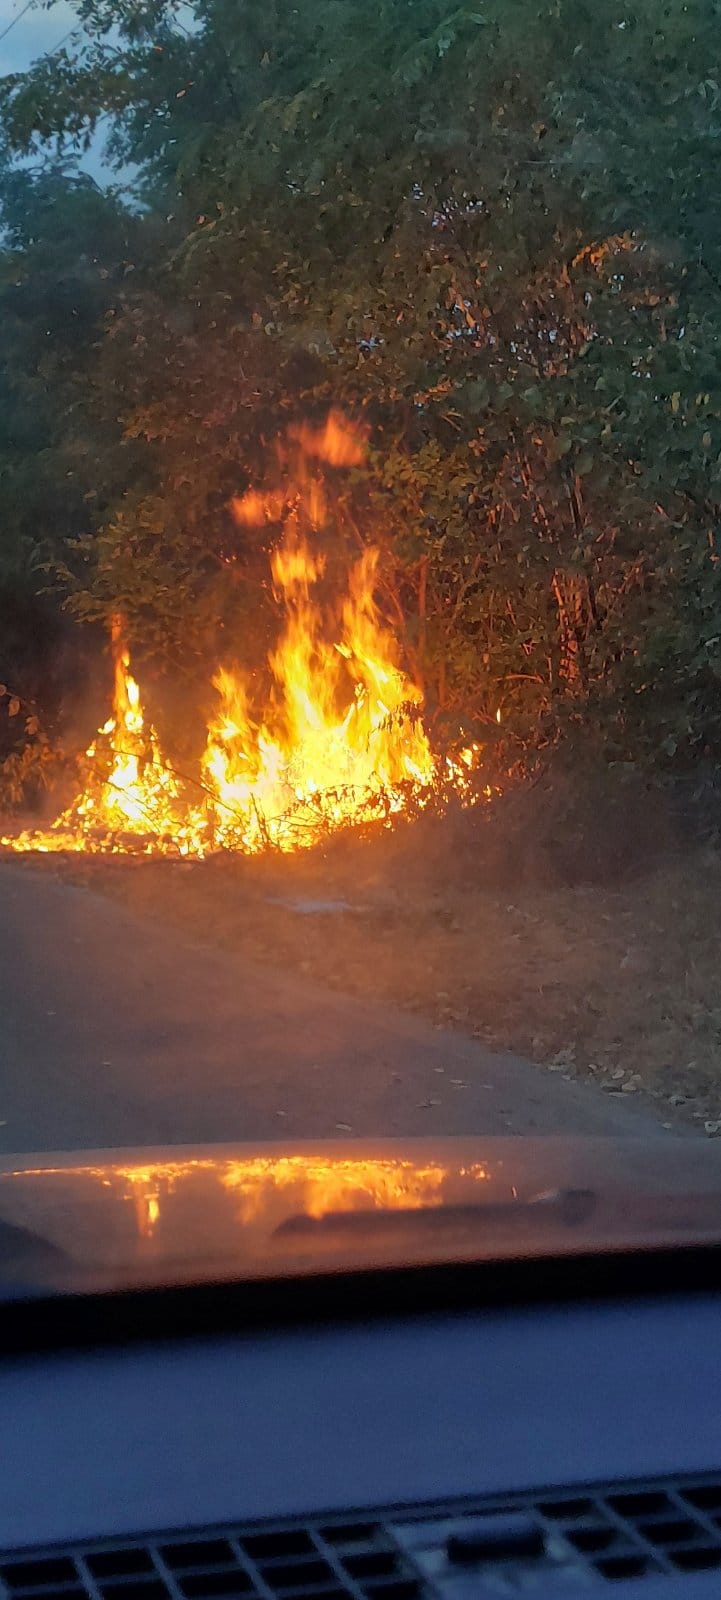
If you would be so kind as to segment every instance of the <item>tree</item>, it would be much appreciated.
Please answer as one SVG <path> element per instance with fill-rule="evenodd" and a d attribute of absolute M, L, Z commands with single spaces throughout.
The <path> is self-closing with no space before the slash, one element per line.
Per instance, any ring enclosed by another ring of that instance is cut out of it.
<path fill-rule="evenodd" d="M 143 643 L 174 664 L 222 650 L 225 639 L 252 637 L 266 552 L 229 525 L 227 499 L 249 483 L 284 421 L 339 403 L 367 418 L 373 444 L 369 505 L 348 507 L 362 535 L 382 540 L 387 601 L 404 620 L 416 669 L 440 715 L 494 724 L 497 706 L 521 739 L 551 740 L 565 723 L 604 725 L 610 750 L 638 749 L 640 740 L 684 751 L 719 742 L 716 539 L 721 442 L 717 352 L 721 322 L 721 233 L 704 194 L 704 174 L 720 139 L 717 0 L 691 0 L 682 11 L 648 0 L 633 8 L 565 0 L 449 6 L 446 0 L 319 0 L 311 9 L 280 0 L 196 0 L 182 27 L 171 0 L 79 0 L 87 42 L 0 84 L 0 112 L 10 153 L 74 150 L 105 127 L 109 162 L 138 168 L 132 256 L 115 279 L 88 379 L 93 415 L 121 417 L 123 448 L 138 451 L 121 485 L 111 473 L 103 511 L 78 527 L 61 569 L 78 614 L 99 619 L 121 603 Z"/>

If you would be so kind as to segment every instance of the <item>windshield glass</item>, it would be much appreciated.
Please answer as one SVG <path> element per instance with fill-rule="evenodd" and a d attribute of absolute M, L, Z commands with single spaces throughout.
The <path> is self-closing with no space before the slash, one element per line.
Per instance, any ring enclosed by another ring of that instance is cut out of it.
<path fill-rule="evenodd" d="M 683 1144 L 673 1192 L 697 1188 L 699 1151 L 710 1176 L 721 1122 L 717 964 L 721 629 L 721 227 L 712 187 L 721 134 L 719 2 L 478 0 L 0 0 L 0 950 L 3 978 L 0 1210 L 47 1236 L 36 1180 L 74 1172 L 87 1205 L 104 1184 L 163 1255 L 166 1202 L 191 1164 L 226 1149 L 214 1181 L 227 1197 L 233 1159 L 299 1216 L 481 1205 L 530 1201 L 540 1175 L 529 1141 L 547 1139 L 542 1184 L 600 1189 L 615 1161 L 597 1158 L 598 1139 Z M 520 1165 L 498 1190 L 493 1140 L 517 1139 Z M 258 1216 L 259 1198 L 231 1186 L 239 1229 Z M 633 1170 L 660 1193 L 666 1168 L 655 1158 Z M 203 1183 L 182 1187 L 187 1215 L 205 1203 Z"/>

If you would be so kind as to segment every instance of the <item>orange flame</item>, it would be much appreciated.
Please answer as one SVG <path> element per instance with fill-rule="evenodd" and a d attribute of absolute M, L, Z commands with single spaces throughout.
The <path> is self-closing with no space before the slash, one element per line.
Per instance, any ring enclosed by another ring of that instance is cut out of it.
<path fill-rule="evenodd" d="M 235 520 L 239 525 L 259 526 L 268 521 L 276 521 L 280 519 L 284 508 L 285 498 L 278 490 L 265 494 L 250 488 L 243 496 L 235 496 L 230 503 L 230 509 Z"/>
<path fill-rule="evenodd" d="M 307 456 L 314 456 L 331 465 L 342 467 L 361 466 L 365 458 L 366 448 L 364 438 L 340 412 L 331 410 L 323 427 L 316 431 L 304 424 L 290 430 L 290 437 L 298 442 Z"/>
<path fill-rule="evenodd" d="M 339 827 L 374 821 L 387 825 L 410 804 L 423 808 L 434 794 L 454 791 L 470 804 L 476 799 L 470 779 L 480 751 L 476 745 L 443 762 L 433 755 L 422 721 L 422 693 L 401 668 L 397 644 L 381 619 L 376 600 L 379 552 L 369 545 L 349 571 L 346 594 L 328 616 L 318 596 L 326 561 L 318 539 L 328 519 L 328 501 L 318 467 L 309 469 L 308 458 L 341 467 L 361 464 L 366 441 L 339 413 L 332 411 L 320 430 L 301 426 L 290 432 L 300 452 L 291 485 L 265 493 L 251 489 L 230 503 L 239 527 L 285 518 L 283 539 L 271 556 L 272 589 L 283 619 L 278 643 L 267 658 L 273 687 L 265 707 L 254 707 L 244 673 L 230 664 L 221 665 L 212 680 L 218 703 L 209 723 L 199 779 L 180 777 L 163 757 L 155 730 L 146 723 L 120 618 L 112 619 L 111 636 L 114 673 L 113 712 L 86 752 L 87 776 L 84 790 L 51 827 L 0 840 L 14 850 L 143 852 L 201 857 L 214 847 L 254 853 L 270 845 L 285 851 L 309 846 Z"/>
<path fill-rule="evenodd" d="M 27 830 L 19 835 L 2 837 L 0 843 L 19 851 L 32 850 L 41 852 L 76 851 L 123 853 L 134 851 L 188 854 L 191 847 L 183 821 L 182 786 L 163 757 L 155 730 L 145 723 L 138 683 L 130 672 L 130 660 L 120 618 L 114 617 L 110 628 L 114 683 L 112 712 L 84 753 L 88 776 L 84 790 L 47 830 Z"/>
<path fill-rule="evenodd" d="M 245 1224 L 269 1212 L 274 1198 L 291 1196 L 294 1206 L 316 1219 L 333 1212 L 366 1209 L 416 1209 L 444 1204 L 448 1184 L 460 1184 L 471 1195 L 475 1187 L 490 1181 L 490 1168 L 479 1161 L 467 1166 L 449 1167 L 437 1162 L 417 1164 L 404 1156 L 366 1157 L 321 1154 L 274 1154 L 242 1158 L 230 1157 L 178 1159 L 127 1166 L 121 1162 L 95 1165 L 16 1169 L 12 1176 L 84 1178 L 100 1183 L 132 1204 L 137 1232 L 142 1238 L 151 1239 L 162 1221 L 168 1198 L 193 1179 L 209 1179 L 234 1201 L 234 1216 Z"/>
<path fill-rule="evenodd" d="M 215 840 L 232 847 L 240 827 L 243 848 L 253 850 L 269 842 L 286 851 L 310 844 L 335 827 L 363 820 L 386 819 L 403 808 L 411 789 L 421 790 L 434 784 L 438 772 L 420 717 L 421 695 L 397 664 L 394 642 L 381 624 L 374 599 L 377 551 L 366 550 L 351 572 L 337 639 L 326 634 L 313 590 L 324 571 L 323 557 L 314 554 L 292 520 L 271 562 L 274 591 L 286 614 L 285 628 L 269 662 L 276 689 L 273 719 L 254 727 L 243 676 L 226 668 L 213 679 L 220 698 L 220 708 L 210 727 L 203 768 L 206 784 L 221 806 L 215 808 Z"/>
<path fill-rule="evenodd" d="M 291 1155 L 269 1159 L 263 1157 L 242 1161 L 230 1161 L 220 1179 L 224 1187 L 239 1197 L 241 1219 L 247 1222 L 267 1207 L 269 1194 L 298 1188 L 303 1208 L 308 1215 L 319 1218 L 329 1213 L 363 1208 L 408 1209 L 443 1205 L 443 1185 L 449 1176 L 449 1169 L 437 1163 L 417 1166 L 407 1159 L 361 1159 L 341 1157 L 328 1158 Z M 464 1177 L 478 1183 L 488 1178 L 488 1171 L 479 1163 L 470 1168 L 457 1170 Z"/>

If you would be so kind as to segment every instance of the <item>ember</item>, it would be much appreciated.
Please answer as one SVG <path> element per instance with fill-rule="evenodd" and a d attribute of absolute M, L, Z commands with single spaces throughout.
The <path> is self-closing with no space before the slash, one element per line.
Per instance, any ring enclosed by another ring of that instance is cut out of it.
<path fill-rule="evenodd" d="M 400 813 L 453 793 L 471 805 L 482 793 L 470 780 L 480 752 L 476 745 L 443 759 L 433 753 L 422 721 L 422 693 L 401 668 L 396 643 L 380 617 L 375 596 L 379 552 L 369 545 L 351 568 L 336 624 L 330 625 L 317 596 L 326 562 L 317 536 L 329 520 L 323 482 L 307 463 L 320 460 L 337 467 L 361 464 L 364 442 L 345 420 L 332 412 L 322 429 L 299 428 L 292 434 L 298 454 L 293 484 L 265 495 L 253 489 L 232 502 L 232 513 L 241 527 L 281 521 L 284 532 L 270 559 L 274 596 L 283 618 L 279 642 L 268 658 L 273 690 L 261 712 L 253 705 L 246 675 L 233 665 L 221 665 L 213 680 L 218 706 L 210 720 L 199 779 L 181 775 L 163 754 L 154 728 L 146 724 L 120 621 L 113 622 L 114 697 L 112 713 L 87 750 L 85 787 L 68 809 L 46 830 L 28 830 L 0 841 L 14 851 L 74 851 L 174 855 L 201 858 L 216 848 L 253 854 L 269 846 L 286 852 L 308 847 L 338 828 L 372 822 L 388 825 Z"/>

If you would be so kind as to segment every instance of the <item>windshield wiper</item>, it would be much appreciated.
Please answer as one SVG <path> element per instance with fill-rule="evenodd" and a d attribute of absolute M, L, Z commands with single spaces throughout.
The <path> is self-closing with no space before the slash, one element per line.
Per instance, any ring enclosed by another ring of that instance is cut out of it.
<path fill-rule="evenodd" d="M 540 1194 L 527 1201 L 510 1201 L 484 1204 L 417 1207 L 371 1208 L 348 1211 L 332 1211 L 316 1216 L 306 1213 L 294 1214 L 275 1227 L 273 1238 L 299 1237 L 323 1240 L 332 1237 L 367 1236 L 386 1237 L 395 1232 L 423 1234 L 465 1231 L 507 1224 L 519 1225 L 544 1221 L 571 1228 L 587 1221 L 597 1208 L 597 1196 L 593 1190 L 563 1189 Z"/>

